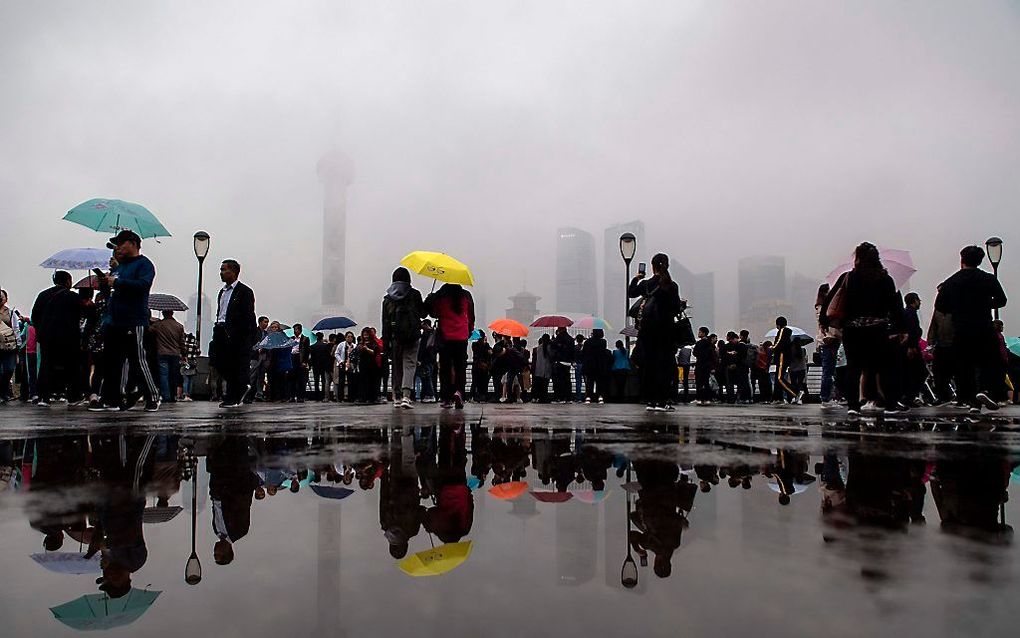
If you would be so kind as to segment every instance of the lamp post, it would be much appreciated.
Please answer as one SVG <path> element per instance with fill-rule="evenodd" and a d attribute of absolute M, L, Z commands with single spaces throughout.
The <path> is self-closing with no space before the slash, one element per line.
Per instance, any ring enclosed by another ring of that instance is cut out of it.
<path fill-rule="evenodd" d="M 630 299 L 628 290 L 630 281 L 630 265 L 636 253 L 636 238 L 633 234 L 628 232 L 621 235 L 619 240 L 621 256 L 625 264 L 625 301 L 624 330 L 629 326 L 629 319 Z M 630 336 L 625 334 L 626 346 L 629 354 L 630 348 Z"/>
<path fill-rule="evenodd" d="M 202 348 L 201 333 L 202 309 L 203 281 L 203 263 L 208 254 L 210 247 L 210 235 L 204 231 L 199 231 L 194 234 L 194 250 L 198 263 L 198 282 L 196 316 L 196 339 L 198 347 L 200 353 Z"/>
<path fill-rule="evenodd" d="M 635 587 L 638 583 L 638 569 L 633 557 L 630 541 L 631 523 L 631 495 L 629 491 L 626 491 L 627 515 L 627 531 L 626 535 L 627 549 L 627 555 L 623 563 L 621 570 L 621 584 L 624 588 L 631 589 Z M 630 484 L 631 478 L 631 466 L 628 459 L 626 470 L 626 482 Z"/>
<path fill-rule="evenodd" d="M 1002 257 L 1003 240 L 996 236 L 986 240 L 985 246 L 987 255 L 993 271 L 993 275 L 998 279 L 998 267 Z M 997 307 L 994 311 L 994 318 L 999 320 L 999 310 Z"/>
<path fill-rule="evenodd" d="M 191 553 L 186 564 L 185 575 L 185 582 L 189 585 L 196 585 L 202 580 L 202 567 L 196 549 L 197 498 L 197 472 L 198 460 L 190 448 L 186 454 L 184 462 L 184 473 L 190 476 L 192 487 L 192 505 L 191 510 L 192 514 L 191 533 Z"/>

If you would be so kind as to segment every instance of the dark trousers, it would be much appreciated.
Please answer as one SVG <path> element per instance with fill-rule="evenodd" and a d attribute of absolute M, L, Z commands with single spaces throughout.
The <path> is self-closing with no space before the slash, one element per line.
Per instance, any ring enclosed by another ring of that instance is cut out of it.
<path fill-rule="evenodd" d="M 288 378 L 289 372 L 284 370 L 272 369 L 269 372 L 268 395 L 268 401 L 285 401 L 290 399 L 290 383 Z"/>
<path fill-rule="evenodd" d="M 954 394 L 952 384 L 955 367 L 953 363 L 954 353 L 951 347 L 939 346 L 934 349 L 932 367 L 933 375 L 934 393 L 936 401 L 940 402 L 944 402 L 953 400 Z"/>
<path fill-rule="evenodd" d="M 313 381 L 314 395 L 317 400 L 323 400 L 327 397 L 325 395 L 328 388 L 328 384 L 327 377 L 328 373 L 325 368 L 317 368 L 313 370 Z"/>
<path fill-rule="evenodd" d="M 608 395 L 605 386 L 605 377 L 601 372 L 597 371 L 590 372 L 586 371 L 584 375 L 586 394 L 586 398 L 594 400 L 601 396 Z"/>
<path fill-rule="evenodd" d="M 622 369 L 612 370 L 613 384 L 613 396 L 615 401 L 624 402 L 626 399 L 626 392 L 627 382 L 630 372 L 629 370 Z"/>
<path fill-rule="evenodd" d="M 440 398 L 446 401 L 452 401 L 456 393 L 464 394 L 466 381 L 467 341 L 443 341 L 439 352 L 440 382 Z"/>
<path fill-rule="evenodd" d="M 301 364 L 300 355 L 292 354 L 292 369 L 289 376 L 291 383 L 290 396 L 299 401 L 304 401 L 308 383 L 309 370 Z"/>
<path fill-rule="evenodd" d="M 996 338 L 989 324 L 987 328 L 969 328 L 962 330 L 957 329 L 954 339 L 953 354 L 957 395 L 957 400 L 979 408 L 974 396 L 979 392 L 989 392 L 997 383 L 1001 383 L 1003 379 L 998 379 L 998 365 L 999 356 Z"/>
<path fill-rule="evenodd" d="M 570 367 L 559 363 L 553 363 L 553 375 L 552 379 L 554 399 L 557 401 L 569 401 L 571 392 L 570 383 Z"/>
<path fill-rule="evenodd" d="M 484 369 L 478 365 L 472 366 L 472 385 L 471 394 L 475 401 L 483 401 L 487 400 L 490 377 L 489 369 Z"/>
<path fill-rule="evenodd" d="M 224 380 L 226 385 L 223 401 L 228 404 L 236 404 L 241 402 L 247 391 L 250 372 L 250 345 L 246 343 L 238 343 L 230 338 L 224 326 L 218 324 L 214 326 L 213 337 L 213 352 L 215 356 L 214 364 L 217 370 Z"/>
<path fill-rule="evenodd" d="M 543 403 L 547 403 L 549 400 L 549 391 L 550 379 L 543 377 L 533 377 L 531 398 L 532 402 Z"/>
<path fill-rule="evenodd" d="M 928 376 L 928 371 L 923 359 L 922 353 L 917 349 L 911 350 L 905 349 L 903 353 L 902 369 L 903 377 L 903 389 L 902 394 L 905 403 L 909 404 L 919 397 L 923 386 Z"/>
<path fill-rule="evenodd" d="M 710 365 L 699 366 L 695 365 L 695 372 L 696 398 L 699 401 L 709 401 L 713 399 L 710 380 L 711 380 L 712 370 Z"/>
<path fill-rule="evenodd" d="M 751 373 L 751 379 L 752 385 L 757 385 L 759 395 L 762 402 L 769 402 L 772 400 L 773 390 L 770 376 L 767 369 L 754 368 Z M 752 398 L 754 390 L 752 386 Z"/>
<path fill-rule="evenodd" d="M 54 344 L 43 347 L 40 367 L 38 387 L 40 400 L 47 401 L 63 391 L 69 403 L 81 399 L 79 366 L 80 362 L 80 354 L 78 348 L 72 345 L 64 346 Z"/>
<path fill-rule="evenodd" d="M 648 330 L 642 332 L 639 336 L 636 348 L 641 354 L 641 360 L 643 364 L 641 368 L 641 380 L 642 392 L 648 404 L 664 405 L 672 401 L 670 393 L 673 383 L 673 379 L 677 378 L 678 370 L 676 359 L 676 348 L 671 346 L 671 335 Z"/>
<path fill-rule="evenodd" d="M 727 402 L 732 403 L 737 400 L 746 401 L 750 399 L 751 392 L 749 380 L 749 373 L 746 367 L 739 366 L 729 366 L 726 370 L 726 398 Z"/>
<path fill-rule="evenodd" d="M 108 327 L 104 345 L 104 380 L 102 390 L 102 399 L 105 404 L 116 406 L 122 403 L 121 383 L 124 364 L 128 364 L 128 374 L 126 388 L 130 391 L 140 392 L 147 402 L 156 401 L 159 396 L 144 349 L 144 326 L 130 328 Z"/>
<path fill-rule="evenodd" d="M 159 385 L 162 398 L 167 402 L 175 400 L 176 396 L 176 388 L 179 386 L 180 356 L 172 355 L 159 355 L 158 359 L 159 365 Z"/>

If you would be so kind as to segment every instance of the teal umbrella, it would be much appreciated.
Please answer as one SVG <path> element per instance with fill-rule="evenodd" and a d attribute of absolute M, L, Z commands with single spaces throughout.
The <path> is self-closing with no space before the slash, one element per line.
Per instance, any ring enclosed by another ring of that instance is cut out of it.
<path fill-rule="evenodd" d="M 304 330 L 301 335 L 309 338 L 310 345 L 317 343 L 317 338 L 314 333 L 310 333 Z M 294 332 L 293 328 L 288 328 L 283 332 L 287 337 L 294 338 Z"/>
<path fill-rule="evenodd" d="M 92 199 L 72 208 L 62 219 L 74 222 L 96 231 L 114 233 L 125 229 L 135 231 L 142 239 L 149 238 L 171 236 L 171 234 L 149 210 L 139 204 L 113 199 Z"/>
<path fill-rule="evenodd" d="M 1020 357 L 1020 338 L 1016 337 L 1006 337 L 1005 341 L 1007 349 L 1015 355 Z"/>
<path fill-rule="evenodd" d="M 86 595 L 50 609 L 56 619 L 71 628 L 85 631 L 92 630 L 105 630 L 130 624 L 142 616 L 162 592 L 132 588 L 125 596 L 113 600 L 106 593 Z"/>

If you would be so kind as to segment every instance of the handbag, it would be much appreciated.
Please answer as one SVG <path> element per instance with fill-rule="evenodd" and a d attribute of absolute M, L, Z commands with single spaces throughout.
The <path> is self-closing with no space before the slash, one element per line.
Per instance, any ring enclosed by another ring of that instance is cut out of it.
<path fill-rule="evenodd" d="M 685 315 L 687 314 L 682 314 L 681 317 L 675 324 L 676 337 L 678 346 L 683 347 L 695 344 L 697 340 L 695 336 L 690 318 Z"/>

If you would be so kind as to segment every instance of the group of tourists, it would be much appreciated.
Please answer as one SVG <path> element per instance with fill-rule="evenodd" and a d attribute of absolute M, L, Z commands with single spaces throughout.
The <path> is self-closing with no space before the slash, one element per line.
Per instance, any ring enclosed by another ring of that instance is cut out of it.
<path fill-rule="evenodd" d="M 777 317 L 774 337 L 755 343 L 748 331 L 729 331 L 721 341 L 707 326 L 694 331 L 665 253 L 653 256 L 650 277 L 641 268 L 627 288 L 637 339 L 633 350 L 618 339 L 611 350 L 603 330 L 571 336 L 565 327 L 541 336 L 533 348 L 522 338 L 476 330 L 473 296 L 459 284 L 445 283 L 426 297 L 413 287 L 409 270 L 398 267 L 382 300 L 380 327 L 310 339 L 298 323 L 288 337 L 281 322 L 255 316 L 255 292 L 239 280 L 241 265 L 232 259 L 222 262 L 212 339 L 209 347 L 212 394 L 225 409 L 259 401 L 304 402 L 311 381 L 313 398 L 322 401 L 373 403 L 392 399 L 395 408 L 411 409 L 416 402 L 440 401 L 444 408 L 463 408 L 466 401 L 557 403 L 627 401 L 636 376 L 648 411 L 671 411 L 677 402 L 688 400 L 693 378 L 696 404 L 802 403 L 807 395 L 808 342 L 816 341 L 815 361 L 822 369 L 819 397 L 824 410 L 845 403 L 850 413 L 906 410 L 916 405 L 952 403 L 979 413 L 982 408 L 994 410 L 1011 398 L 1017 358 L 1006 348 L 1002 324 L 991 315 L 1007 302 L 997 278 L 979 268 L 985 256 L 980 246 L 961 250 L 961 269 L 938 286 L 926 342 L 920 323 L 921 296 L 898 290 L 872 243 L 857 246 L 853 268 L 817 291 L 817 337 L 795 334 L 785 317 Z M 162 401 L 188 400 L 198 362 L 199 344 L 167 310 L 159 320 L 150 317 L 149 294 L 156 269 L 140 251 L 141 238 L 127 229 L 110 239 L 111 271 L 94 275 L 96 286 L 74 292 L 69 272 L 56 271 L 52 286 L 39 294 L 28 317 L 8 305 L 7 292 L 0 292 L 0 400 L 10 401 L 13 375 L 21 369 L 22 395 L 45 407 L 57 396 L 95 411 L 129 409 L 144 398 L 145 410 L 156 411 Z"/>

